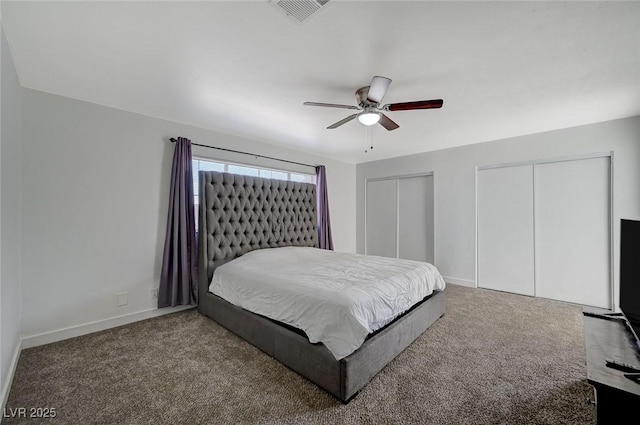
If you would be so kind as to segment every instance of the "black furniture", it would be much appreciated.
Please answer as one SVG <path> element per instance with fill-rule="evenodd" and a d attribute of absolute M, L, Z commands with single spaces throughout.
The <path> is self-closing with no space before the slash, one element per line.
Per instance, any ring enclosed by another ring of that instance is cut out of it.
<path fill-rule="evenodd" d="M 598 425 L 611 424 L 640 424 L 640 351 L 636 345 L 635 338 L 628 328 L 624 316 L 604 310 L 592 309 L 584 307 L 583 316 L 588 381 L 594 388 L 596 398 L 597 420 Z M 638 370 L 628 369 L 625 365 L 632 366 Z"/>

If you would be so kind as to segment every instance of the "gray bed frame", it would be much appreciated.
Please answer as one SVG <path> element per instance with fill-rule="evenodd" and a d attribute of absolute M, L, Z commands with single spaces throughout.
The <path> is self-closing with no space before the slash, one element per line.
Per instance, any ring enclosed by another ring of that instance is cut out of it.
<path fill-rule="evenodd" d="M 244 176 L 210 171 L 200 171 L 198 252 L 199 260 L 199 311 L 335 396 L 344 403 L 348 403 L 373 377 L 438 319 L 445 313 L 445 292 L 436 292 L 388 325 L 368 337 L 359 349 L 341 360 L 336 360 L 322 343 L 311 344 L 303 332 L 238 307 L 211 293 L 208 288 L 215 269 L 225 263 L 252 250 L 285 246 L 304 246 L 317 247 L 315 184 L 309 184 Z"/>

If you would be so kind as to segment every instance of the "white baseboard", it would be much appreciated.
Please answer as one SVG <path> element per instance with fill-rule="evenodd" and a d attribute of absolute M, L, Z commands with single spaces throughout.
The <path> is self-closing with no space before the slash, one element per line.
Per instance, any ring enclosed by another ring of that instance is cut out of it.
<path fill-rule="evenodd" d="M 23 347 L 23 341 L 20 337 L 16 345 L 6 378 L 5 382 L 2 388 L 1 398 L 2 400 L 2 411 L 4 411 L 14 376 L 17 366 L 19 357 Z"/>
<path fill-rule="evenodd" d="M 28 336 L 22 338 L 22 348 L 29 348 L 63 340 L 95 332 L 112 328 L 151 318 L 194 308 L 196 306 L 178 306 L 180 307 L 155 308 L 127 314 L 106 319 L 69 327 L 57 330 L 34 335 Z"/>
<path fill-rule="evenodd" d="M 20 355 L 23 349 L 33 347 L 95 332 L 143 320 L 189 309 L 196 307 L 194 306 L 181 306 L 159 309 L 155 308 L 127 314 L 111 318 L 39 334 L 20 338 L 14 351 L 12 360 L 0 395 L 2 402 L 1 408 L 4 411 L 17 366 Z"/>
<path fill-rule="evenodd" d="M 451 277 L 443 276 L 444 279 L 446 283 L 470 287 L 476 287 L 475 281 L 471 280 L 455 278 Z"/>

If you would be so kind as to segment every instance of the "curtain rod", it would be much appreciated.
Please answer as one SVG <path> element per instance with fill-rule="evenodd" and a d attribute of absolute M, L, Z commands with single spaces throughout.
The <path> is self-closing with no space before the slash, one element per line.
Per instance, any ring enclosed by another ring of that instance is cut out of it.
<path fill-rule="evenodd" d="M 253 156 L 283 162 L 304 166 L 315 168 L 317 166 L 308 164 L 287 160 L 256 154 L 252 154 L 252 153 L 235 150 L 206 145 L 201 144 L 191 143 L 193 146 L 197 146 L 214 149 L 230 152 Z M 170 142 L 174 143 L 177 141 L 175 138 L 170 138 Z"/>

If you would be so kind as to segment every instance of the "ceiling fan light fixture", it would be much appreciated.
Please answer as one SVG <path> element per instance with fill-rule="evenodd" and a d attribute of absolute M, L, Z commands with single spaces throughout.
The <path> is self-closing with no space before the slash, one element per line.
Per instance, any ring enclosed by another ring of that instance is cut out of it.
<path fill-rule="evenodd" d="M 390 111 L 400 111 L 441 108 L 443 105 L 443 99 L 437 99 L 395 103 L 386 104 L 382 106 L 380 104 L 391 82 L 391 79 L 379 76 L 374 76 L 369 86 L 362 87 L 355 92 L 357 104 L 357 106 L 330 103 L 310 102 L 304 102 L 303 105 L 349 109 L 354 109 L 362 112 L 354 113 L 327 127 L 327 129 L 335 129 L 357 118 L 362 125 L 371 126 L 378 123 L 388 131 L 396 130 L 400 126 L 383 112 Z"/>
<path fill-rule="evenodd" d="M 359 114 L 358 113 L 357 119 L 358 117 L 358 121 L 364 125 L 370 126 L 375 124 L 379 122 L 380 118 L 380 114 L 377 112 L 363 112 Z"/>

